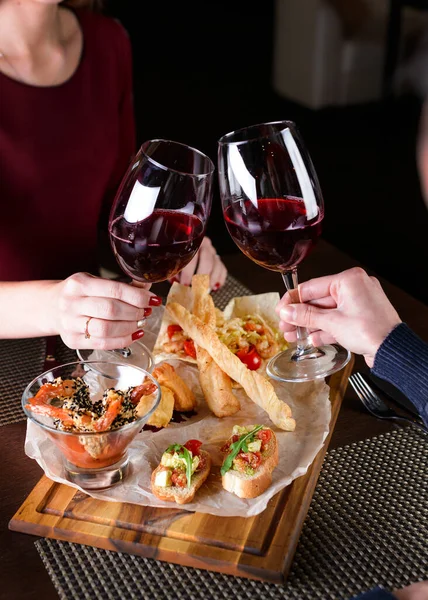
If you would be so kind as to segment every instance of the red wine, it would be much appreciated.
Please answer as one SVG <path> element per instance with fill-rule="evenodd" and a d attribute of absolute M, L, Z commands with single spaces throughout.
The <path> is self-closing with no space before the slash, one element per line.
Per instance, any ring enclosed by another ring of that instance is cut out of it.
<path fill-rule="evenodd" d="M 260 265 L 270 270 L 282 272 L 289 270 L 297 266 L 311 251 L 321 232 L 321 225 L 323 214 L 319 213 L 314 219 L 308 221 L 305 204 L 302 199 L 293 197 L 273 198 L 258 199 L 256 208 L 250 200 L 233 202 L 225 209 L 224 216 L 228 231 L 237 245 L 245 255 Z"/>
<path fill-rule="evenodd" d="M 154 211 L 149 217 L 136 223 L 130 223 L 121 216 L 114 220 L 110 229 L 111 244 L 117 260 L 122 269 L 133 279 L 143 282 L 159 282 L 171 278 L 184 268 L 198 251 L 204 235 L 204 224 L 197 216 L 174 210 L 159 210 Z"/>

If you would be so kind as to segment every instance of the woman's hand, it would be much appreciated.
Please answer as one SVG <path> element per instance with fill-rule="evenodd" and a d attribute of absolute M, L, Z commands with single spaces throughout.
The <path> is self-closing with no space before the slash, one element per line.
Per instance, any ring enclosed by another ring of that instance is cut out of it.
<path fill-rule="evenodd" d="M 52 303 L 52 318 L 55 322 L 55 329 L 68 347 L 75 349 L 89 348 L 110 350 L 127 346 L 144 335 L 144 319 L 150 315 L 153 306 L 160 306 L 161 298 L 144 289 L 121 282 L 95 277 L 85 273 L 76 273 L 65 280 L 57 283 L 53 286 Z"/>
<path fill-rule="evenodd" d="M 171 282 L 177 281 L 185 285 L 190 285 L 193 274 L 210 274 L 210 284 L 211 290 L 216 291 L 225 283 L 227 275 L 227 270 L 217 253 L 209 238 L 205 237 L 197 254 L 192 260 Z"/>
<path fill-rule="evenodd" d="M 351 351 L 363 355 L 368 366 L 372 367 L 377 350 L 392 329 L 402 321 L 384 293 L 377 279 L 370 277 L 362 268 L 354 268 L 335 275 L 310 280 L 299 285 L 298 289 L 301 303 L 295 304 L 294 294 L 287 292 L 275 308 L 280 317 L 280 327 L 287 341 L 292 342 L 296 340 L 296 326 L 308 327 L 313 345 L 320 345 L 337 342 Z"/>

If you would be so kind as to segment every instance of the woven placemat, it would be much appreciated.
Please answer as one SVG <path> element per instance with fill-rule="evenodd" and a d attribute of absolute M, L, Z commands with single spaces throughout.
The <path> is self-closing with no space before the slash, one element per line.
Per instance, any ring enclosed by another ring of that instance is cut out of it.
<path fill-rule="evenodd" d="M 22 393 L 28 383 L 41 372 L 44 362 L 46 342 L 44 338 L 35 338 L 23 340 L 19 339 L 7 340 L 0 340 L 0 426 L 19 421 L 24 419 L 25 417 L 21 407 L 21 399 Z"/>
<path fill-rule="evenodd" d="M 245 600 L 269 600 L 274 598 L 290 600 L 344 599 L 379 585 L 392 589 L 426 578 L 428 573 L 428 516 L 427 465 L 428 437 L 411 426 L 328 452 L 320 476 L 304 526 L 290 574 L 284 586 L 265 583 L 103 550 L 77 544 L 47 539 L 35 541 L 36 546 L 61 599 L 95 599 L 218 600 L 222 599 Z"/>
<path fill-rule="evenodd" d="M 21 399 L 22 393 L 29 382 L 41 373 L 46 353 L 46 338 L 41 338 L 28 339 L 0 340 L 0 426 L 20 421 L 26 418 L 21 406 Z M 225 285 L 212 295 L 218 308 L 223 309 L 233 296 L 249 295 L 250 291 L 232 276 L 228 275 Z M 57 337 L 55 355 L 57 361 L 61 364 L 77 360 L 76 352 L 65 346 L 60 337 Z"/>
<path fill-rule="evenodd" d="M 0 426 L 20 421 L 26 418 L 21 406 L 21 400 L 22 394 L 29 382 L 42 372 L 46 351 L 46 338 L 33 338 L 28 339 L 0 340 L 0 363 L 1 367 L 0 380 Z M 63 363 L 70 362 L 77 359 L 76 352 L 65 346 L 60 337 L 57 337 L 56 351 L 55 355 L 58 362 Z"/>

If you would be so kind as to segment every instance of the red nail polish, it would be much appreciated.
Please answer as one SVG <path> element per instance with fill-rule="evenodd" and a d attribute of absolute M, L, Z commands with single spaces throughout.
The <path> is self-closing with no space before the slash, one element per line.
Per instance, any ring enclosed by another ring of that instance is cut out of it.
<path fill-rule="evenodd" d="M 150 316 L 152 312 L 152 308 L 145 308 L 144 311 L 144 317 L 146 317 Z"/>
<path fill-rule="evenodd" d="M 214 290 L 218 290 L 220 287 L 220 283 L 217 282 L 214 286 Z"/>
<path fill-rule="evenodd" d="M 151 306 L 160 306 L 162 303 L 162 298 L 158 296 L 155 295 L 150 297 L 149 304 Z"/>
<path fill-rule="evenodd" d="M 144 331 L 142 330 L 138 330 L 132 334 L 132 340 L 135 341 L 139 339 L 144 336 Z"/>

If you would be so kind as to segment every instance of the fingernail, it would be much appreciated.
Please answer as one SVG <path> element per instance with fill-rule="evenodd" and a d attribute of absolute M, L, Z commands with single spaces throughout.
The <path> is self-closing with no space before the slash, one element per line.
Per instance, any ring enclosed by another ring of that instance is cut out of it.
<path fill-rule="evenodd" d="M 214 286 L 214 291 L 218 290 L 220 288 L 220 284 L 218 281 Z"/>
<path fill-rule="evenodd" d="M 151 306 L 160 306 L 162 303 L 162 298 L 158 296 L 154 295 L 150 297 L 149 304 Z"/>
<path fill-rule="evenodd" d="M 132 340 L 135 341 L 139 339 L 144 336 L 144 331 L 142 330 L 138 330 L 132 334 Z"/>
<path fill-rule="evenodd" d="M 150 316 L 152 312 L 152 308 L 144 308 L 144 317 L 146 317 Z"/>
<path fill-rule="evenodd" d="M 294 323 L 296 314 L 295 316 L 296 311 L 294 307 L 290 305 L 285 307 L 281 308 L 280 313 L 280 318 L 285 321 L 290 323 Z"/>

